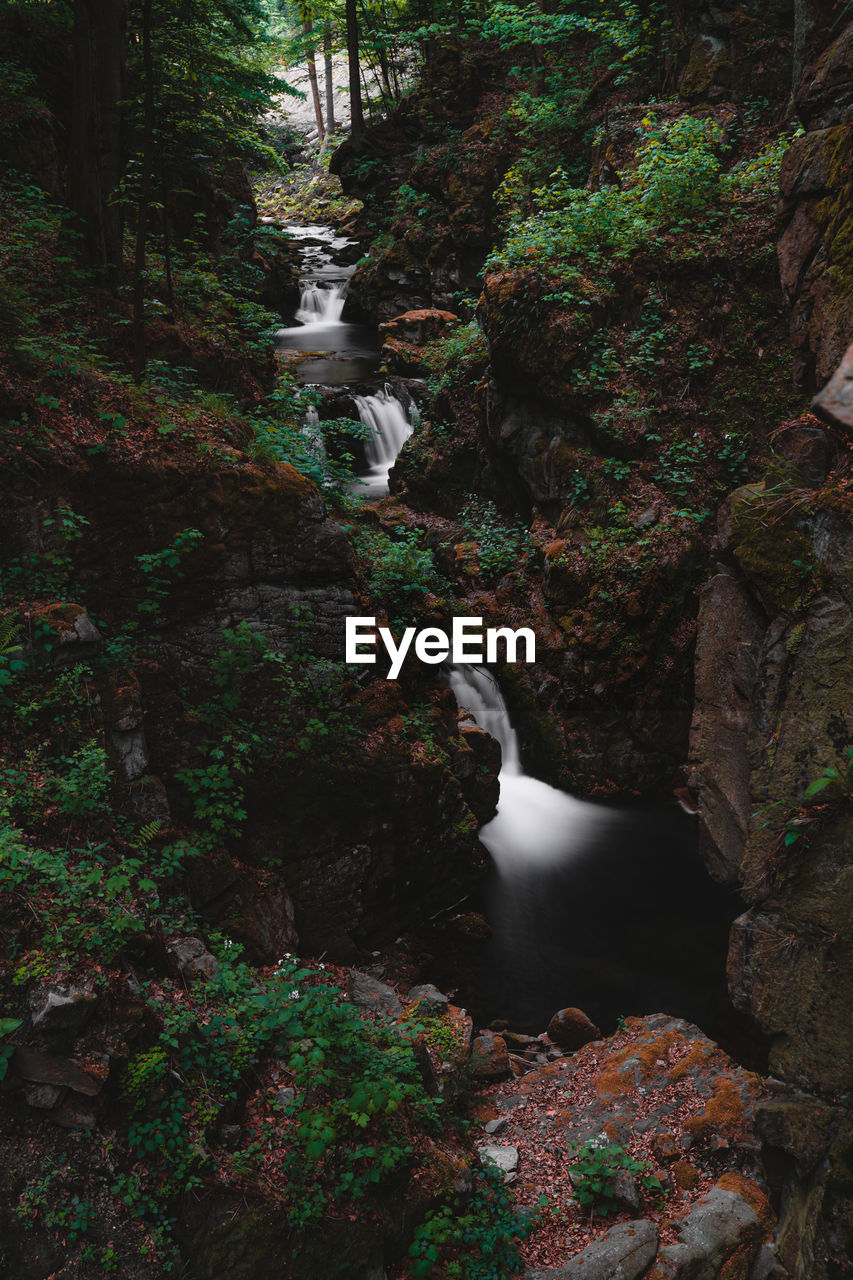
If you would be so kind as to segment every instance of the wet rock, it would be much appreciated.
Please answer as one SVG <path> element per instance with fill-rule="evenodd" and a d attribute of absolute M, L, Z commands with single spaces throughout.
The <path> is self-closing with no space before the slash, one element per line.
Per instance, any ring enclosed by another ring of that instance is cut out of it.
<path fill-rule="evenodd" d="M 348 998 L 353 1004 L 392 1019 L 398 1018 L 403 1012 L 403 1006 L 397 994 L 392 987 L 360 971 L 354 971 L 349 979 Z"/>
<path fill-rule="evenodd" d="M 555 1013 L 548 1024 L 547 1033 L 551 1040 L 561 1048 L 570 1051 L 578 1050 L 588 1043 L 601 1038 L 601 1031 L 591 1021 L 583 1011 L 574 1007 L 568 1007 Z"/>
<path fill-rule="evenodd" d="M 48 1033 L 61 1032 L 78 1033 L 88 1022 L 94 1014 L 98 1001 L 92 986 L 50 986 L 37 988 L 28 998 L 32 1013 L 33 1027 L 37 1030 Z"/>
<path fill-rule="evenodd" d="M 658 1247 L 658 1230 L 650 1220 L 638 1219 L 612 1227 L 581 1252 L 561 1266 L 540 1270 L 527 1270 L 524 1280 L 635 1280 L 642 1275 L 654 1258 Z"/>
<path fill-rule="evenodd" d="M 482 1161 L 487 1160 L 496 1165 L 505 1174 L 512 1174 L 517 1170 L 519 1159 L 518 1149 L 513 1146 L 500 1146 L 489 1144 L 478 1147 L 478 1153 Z"/>
<path fill-rule="evenodd" d="M 483 1080 L 501 1079 L 510 1074 L 511 1068 L 506 1043 L 501 1035 L 483 1030 L 473 1041 L 471 1056 L 471 1069 L 474 1075 Z"/>
<path fill-rule="evenodd" d="M 648 1280 L 715 1280 L 724 1272 L 734 1280 L 748 1280 L 750 1268 L 772 1227 L 773 1217 L 765 1198 L 758 1188 L 735 1175 L 727 1175 L 731 1180 L 743 1184 L 748 1200 L 742 1191 L 727 1188 L 719 1183 L 693 1207 L 688 1216 L 675 1224 L 679 1243 L 662 1247 Z"/>

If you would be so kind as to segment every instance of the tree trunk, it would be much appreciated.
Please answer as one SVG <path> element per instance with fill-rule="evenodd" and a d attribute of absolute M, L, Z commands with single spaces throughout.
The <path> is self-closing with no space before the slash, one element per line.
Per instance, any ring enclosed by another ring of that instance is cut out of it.
<path fill-rule="evenodd" d="M 364 122 L 360 81 L 358 16 L 356 0 L 346 0 L 346 16 L 347 48 L 349 71 L 349 85 L 352 140 L 357 144 L 364 135 Z"/>
<path fill-rule="evenodd" d="M 314 47 L 312 42 L 313 24 L 309 18 L 303 17 L 303 31 L 305 39 L 306 59 L 319 140 L 321 144 L 325 134 L 325 129 L 319 90 L 315 58 Z"/>
<path fill-rule="evenodd" d="M 121 176 L 121 103 L 126 39 L 127 0 L 75 0 L 72 45 L 72 88 L 68 199 L 83 225 L 85 251 L 89 263 L 104 276 L 113 291 L 117 290 L 122 274 L 121 212 L 109 199 Z"/>
<path fill-rule="evenodd" d="M 334 96 L 334 74 L 332 50 L 332 32 L 331 23 L 327 20 L 324 26 L 324 50 L 325 84 L 327 131 L 331 134 L 335 133 L 337 126 L 335 117 Z"/>
<path fill-rule="evenodd" d="M 144 316 L 147 237 L 151 198 L 154 139 L 154 78 L 152 40 L 152 0 L 143 0 L 141 37 L 143 57 L 144 97 L 142 167 L 138 199 L 132 307 L 133 325 L 134 379 L 138 384 L 143 378 L 147 361 Z"/>

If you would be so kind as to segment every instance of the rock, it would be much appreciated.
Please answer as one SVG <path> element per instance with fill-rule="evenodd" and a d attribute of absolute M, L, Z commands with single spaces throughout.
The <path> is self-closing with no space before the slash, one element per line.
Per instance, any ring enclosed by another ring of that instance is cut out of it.
<path fill-rule="evenodd" d="M 618 1208 L 624 1212 L 639 1213 L 642 1207 L 642 1198 L 637 1183 L 626 1170 L 619 1170 L 613 1180 L 613 1193 Z"/>
<path fill-rule="evenodd" d="M 490 1161 L 506 1174 L 513 1174 L 518 1167 L 519 1157 L 518 1149 L 513 1146 L 500 1146 L 488 1144 L 476 1148 L 481 1159 Z"/>
<path fill-rule="evenodd" d="M 36 1109 L 50 1110 L 54 1108 L 65 1094 L 65 1089 L 59 1085 L 45 1084 L 26 1084 L 24 1094 L 28 1105 Z"/>
<path fill-rule="evenodd" d="M 207 951 L 202 941 L 196 938 L 172 939 L 167 950 L 174 956 L 180 973 L 187 980 L 198 978 L 210 978 L 218 974 L 219 966 L 214 956 Z"/>
<path fill-rule="evenodd" d="M 683 1149 L 678 1139 L 671 1132 L 663 1132 L 655 1135 L 652 1141 L 651 1149 L 655 1159 L 662 1164 L 668 1164 L 680 1159 Z"/>
<path fill-rule="evenodd" d="M 847 349 L 839 365 L 828 382 L 812 402 L 813 411 L 830 424 L 839 428 L 849 435 L 853 435 L 853 343 Z"/>
<path fill-rule="evenodd" d="M 504 1131 L 507 1125 L 507 1121 L 505 1117 L 500 1117 L 488 1121 L 484 1127 L 486 1133 L 490 1136 L 497 1136 Z"/>
<path fill-rule="evenodd" d="M 449 998 L 441 992 L 432 984 L 428 983 L 415 986 L 409 990 L 407 998 L 412 1001 L 417 1001 L 431 1008 L 449 1005 Z"/>
<path fill-rule="evenodd" d="M 360 971 L 354 971 L 351 975 L 349 984 L 348 999 L 357 1006 L 377 1013 L 387 1018 L 396 1019 L 403 1013 L 403 1006 L 397 994 L 392 987 Z"/>
<path fill-rule="evenodd" d="M 751 691 L 757 653 L 767 624 L 746 587 L 729 573 L 715 575 L 701 590 L 695 656 L 695 699 L 690 738 L 691 788 L 697 796 L 700 816 L 700 851 L 714 878 L 729 883 L 736 879 L 743 853 L 752 809 L 748 741 L 751 707 Z"/>
<path fill-rule="evenodd" d="M 588 1043 L 601 1038 L 601 1032 L 579 1008 L 569 1007 L 555 1013 L 548 1024 L 547 1033 L 551 1040 L 563 1049 L 574 1051 L 578 1050 Z"/>
<path fill-rule="evenodd" d="M 613 1226 L 581 1252 L 561 1266 L 540 1270 L 527 1270 L 524 1280 L 635 1280 L 643 1274 L 656 1255 L 659 1238 L 657 1228 L 650 1220 L 640 1219 Z"/>
<path fill-rule="evenodd" d="M 782 1266 L 773 1243 L 767 1241 L 761 1248 L 750 1269 L 748 1280 L 789 1280 L 789 1272 Z"/>
<path fill-rule="evenodd" d="M 64 1032 L 78 1033 L 88 1022 L 94 1014 L 98 1001 L 92 986 L 47 986 L 38 988 L 29 996 L 34 1028 L 45 1033 Z"/>
<path fill-rule="evenodd" d="M 80 663 L 90 662 L 99 652 L 103 643 L 100 633 L 94 625 L 85 610 L 78 606 L 51 606 L 43 615 L 44 621 L 56 627 L 58 644 L 51 652 L 51 666 L 57 670 Z M 73 616 L 69 616 L 69 609 L 72 610 Z"/>
<path fill-rule="evenodd" d="M 477 1078 L 487 1080 L 502 1079 L 512 1073 L 506 1043 L 501 1035 L 483 1030 L 473 1041 L 471 1056 L 471 1070 Z"/>
<path fill-rule="evenodd" d="M 687 1217 L 675 1224 L 680 1243 L 662 1247 L 647 1280 L 716 1280 L 723 1273 L 729 1280 L 748 1280 L 749 1270 L 770 1231 L 773 1217 L 766 1199 L 756 1186 L 735 1175 L 728 1175 L 728 1179 L 743 1185 L 751 1204 L 740 1190 L 729 1189 L 719 1183 L 693 1207 Z"/>
<path fill-rule="evenodd" d="M 104 1082 L 81 1068 L 74 1062 L 65 1058 L 49 1055 L 23 1047 L 18 1047 L 13 1056 L 12 1065 L 22 1079 L 28 1082 L 70 1089 L 76 1093 L 91 1097 L 97 1096 Z"/>
<path fill-rule="evenodd" d="M 277 1090 L 275 1096 L 275 1101 L 279 1106 L 286 1107 L 294 1101 L 296 1096 L 296 1092 L 294 1088 L 290 1087 L 284 1087 Z"/>

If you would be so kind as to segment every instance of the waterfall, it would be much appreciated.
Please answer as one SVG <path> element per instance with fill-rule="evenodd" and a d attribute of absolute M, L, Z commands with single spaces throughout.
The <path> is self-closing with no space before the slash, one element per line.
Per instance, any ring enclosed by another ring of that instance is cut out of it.
<path fill-rule="evenodd" d="M 499 742 L 502 752 L 501 774 L 521 774 L 519 745 L 517 735 L 511 724 L 505 702 L 494 678 L 487 670 L 472 666 L 451 668 L 449 681 L 460 708 L 467 710 L 476 724 Z"/>
<path fill-rule="evenodd" d="M 475 723 L 499 741 L 502 751 L 499 804 L 495 818 L 480 830 L 480 839 L 491 854 L 499 874 L 503 877 L 523 876 L 544 865 L 562 863 L 588 850 L 591 838 L 600 827 L 613 825 L 614 815 L 598 806 L 578 800 L 524 773 L 521 766 L 518 740 L 501 693 L 493 676 L 486 670 L 472 666 L 455 666 L 450 669 L 449 680 L 460 708 L 469 712 Z"/>
<path fill-rule="evenodd" d="M 400 451 L 413 430 L 413 424 L 409 419 L 403 406 L 388 386 L 373 395 L 354 397 L 360 419 L 370 430 L 370 435 L 365 443 L 369 471 L 355 491 L 370 498 L 388 494 L 388 476 Z"/>
<path fill-rule="evenodd" d="M 324 286 L 313 281 L 302 281 L 300 303 L 295 319 L 305 326 L 326 327 L 342 323 L 341 317 L 345 301 L 348 281 L 337 281 Z"/>

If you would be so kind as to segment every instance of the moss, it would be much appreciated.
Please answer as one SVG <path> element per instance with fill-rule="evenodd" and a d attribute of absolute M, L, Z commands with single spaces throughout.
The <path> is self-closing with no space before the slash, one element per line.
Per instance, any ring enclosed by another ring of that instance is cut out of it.
<path fill-rule="evenodd" d="M 745 1134 L 747 1121 L 745 1104 L 738 1086 L 730 1079 L 721 1076 L 715 1083 L 710 1097 L 701 1113 L 687 1120 L 684 1125 L 685 1131 L 697 1141 L 707 1141 L 713 1137 L 722 1137 L 728 1140 L 733 1140 Z"/>
<path fill-rule="evenodd" d="M 666 1060 L 666 1055 L 679 1039 L 679 1032 L 672 1030 L 661 1033 L 649 1040 L 631 1043 L 614 1054 L 598 1078 L 597 1093 L 614 1096 L 633 1092 L 639 1085 L 646 1084 L 658 1075 L 658 1063 Z"/>
<path fill-rule="evenodd" d="M 732 531 L 734 551 L 745 573 L 754 581 L 767 605 L 778 612 L 793 612 L 805 602 L 815 585 L 812 562 L 814 555 L 810 541 L 794 524 L 790 516 L 783 520 L 775 516 L 770 497 L 761 484 L 741 488 L 732 496 Z"/>

